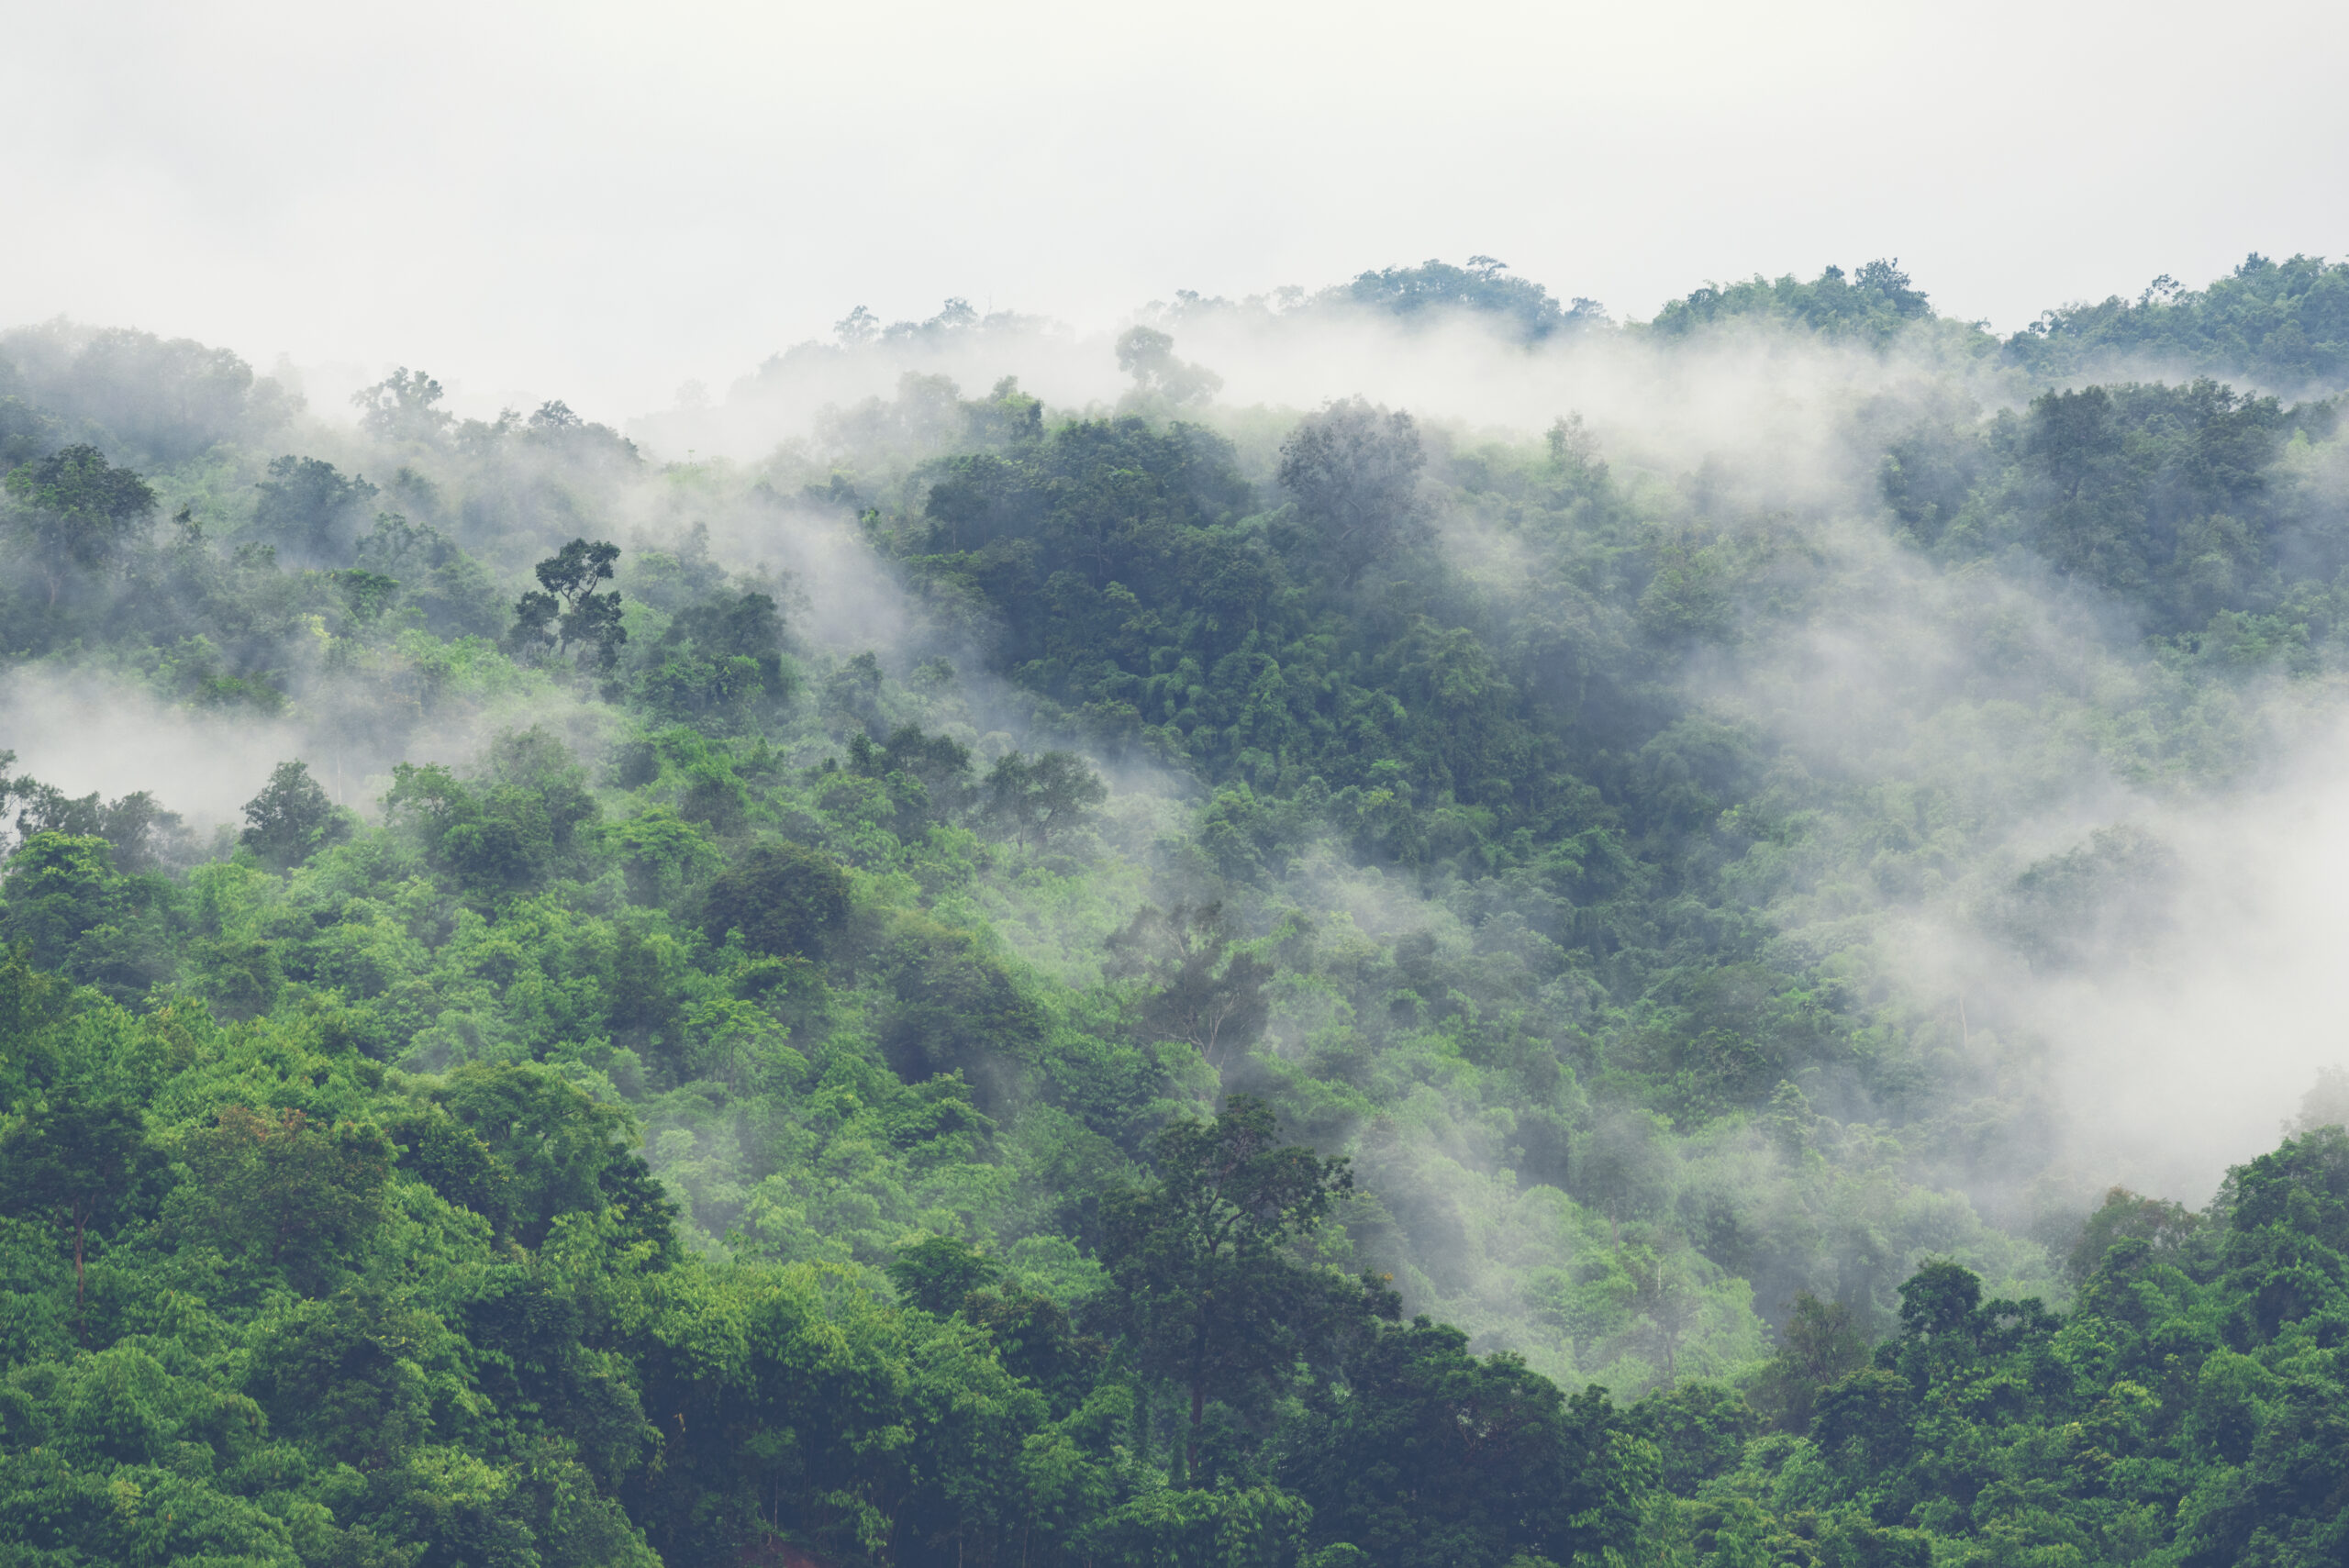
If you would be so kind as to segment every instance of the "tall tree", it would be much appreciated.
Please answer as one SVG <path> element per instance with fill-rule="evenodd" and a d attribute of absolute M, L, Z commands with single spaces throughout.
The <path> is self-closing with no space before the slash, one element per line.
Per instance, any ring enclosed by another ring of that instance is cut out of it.
<path fill-rule="evenodd" d="M 151 488 L 130 469 L 109 465 L 95 447 L 75 444 L 9 472 L 3 484 L 9 503 L 0 518 L 12 540 L 27 554 L 48 589 L 48 602 L 54 606 L 69 570 L 94 573 L 111 563 L 145 527 L 157 499 Z"/>
<path fill-rule="evenodd" d="M 1351 586 L 1369 565 L 1422 524 L 1417 481 L 1426 460 L 1415 422 L 1406 411 L 1387 411 L 1357 398 L 1337 403 L 1301 422 L 1283 448 L 1276 477 L 1293 496 L 1311 533 L 1313 547 L 1330 574 Z"/>
<path fill-rule="evenodd" d="M 266 787 L 243 807 L 247 824 L 239 840 L 273 870 L 286 871 L 306 862 L 313 853 L 350 837 L 353 826 L 351 814 L 336 806 L 300 760 L 278 763 Z"/>
<path fill-rule="evenodd" d="M 1111 1197 L 1103 1257 L 1112 1280 L 1108 1314 L 1148 1374 L 1170 1380 L 1186 1391 L 1189 1407 L 1186 1473 L 1198 1485 L 1198 1440 L 1210 1397 L 1244 1408 L 1263 1405 L 1286 1370 L 1312 1356 L 1330 1333 L 1332 1297 L 1352 1298 L 1355 1288 L 1301 1260 L 1297 1245 L 1321 1227 L 1337 1198 L 1353 1187 L 1348 1161 L 1280 1141 L 1271 1107 L 1247 1095 L 1234 1095 L 1212 1120 L 1179 1122 L 1160 1136 L 1152 1149 L 1156 1180 Z"/>
<path fill-rule="evenodd" d="M 72 1235 L 77 1319 L 83 1301 L 85 1238 L 89 1228 L 128 1192 L 146 1140 L 143 1120 L 135 1108 L 119 1101 L 94 1098 L 70 1084 L 57 1084 L 0 1133 L 0 1207 L 17 1215 L 51 1214 L 61 1221 Z"/>
<path fill-rule="evenodd" d="M 597 584 L 612 578 L 620 550 L 608 542 L 575 538 L 533 569 L 542 590 L 527 593 L 517 602 L 512 642 L 522 648 L 552 646 L 559 654 L 568 652 L 575 644 L 594 651 L 596 663 L 607 670 L 615 664 L 628 636 L 621 617 L 621 596 L 618 591 L 597 592 Z"/>

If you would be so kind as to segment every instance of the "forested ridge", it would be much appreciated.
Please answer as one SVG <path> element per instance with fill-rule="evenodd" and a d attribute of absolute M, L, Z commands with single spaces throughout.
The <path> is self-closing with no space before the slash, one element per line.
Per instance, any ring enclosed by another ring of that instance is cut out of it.
<path fill-rule="evenodd" d="M 1097 350 L 1123 384 L 1073 404 L 939 373 L 1050 334 L 965 306 L 885 327 L 863 309 L 742 379 L 729 407 L 880 374 L 750 461 L 670 451 L 689 409 L 625 433 L 562 404 L 464 419 L 429 373 L 405 366 L 331 409 L 222 349 L 61 321 L 0 333 L 0 1562 L 438 1567 L 622 1562 L 1415 1565 L 2314 1564 L 2349 1551 L 2349 1078 L 2321 1077 L 2272 1149 L 2228 1149 L 2215 1195 L 2121 1186 L 2034 987 L 2127 988 L 2177 954 L 2191 873 L 2146 803 L 2222 803 L 2340 704 L 2349 655 L 2349 267 L 2253 257 L 2227 279 L 2054 310 L 2011 338 L 1942 316 L 1896 263 L 1710 285 L 1628 325 L 1475 257 L 1243 302 L 1178 295 Z M 1748 440 L 1566 406 L 1511 430 L 1398 402 L 1240 403 L 1205 349 L 1258 334 L 1353 334 L 1392 354 L 1454 333 L 1496 364 L 1594 364 L 1677 408 L 1742 374 L 1780 421 Z"/>

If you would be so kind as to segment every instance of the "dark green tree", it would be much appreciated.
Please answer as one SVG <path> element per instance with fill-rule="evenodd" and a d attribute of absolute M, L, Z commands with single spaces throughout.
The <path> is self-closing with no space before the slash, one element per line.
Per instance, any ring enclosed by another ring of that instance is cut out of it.
<path fill-rule="evenodd" d="M 155 504 L 155 494 L 140 476 L 127 468 L 110 466 L 95 447 L 75 444 L 13 470 L 0 484 L 8 500 L 0 522 L 46 584 L 49 603 L 54 606 L 69 572 L 95 573 L 109 565 L 144 528 Z"/>
<path fill-rule="evenodd" d="M 961 1309 L 968 1295 L 1000 1279 L 1000 1270 L 972 1244 L 957 1237 L 932 1234 L 901 1248 L 885 1270 L 900 1298 L 939 1317 L 950 1316 Z"/>
<path fill-rule="evenodd" d="M 1631 1431 L 1596 1386 L 1570 1400 L 1515 1355 L 1472 1356 L 1463 1332 L 1423 1318 L 1377 1335 L 1349 1367 L 1346 1397 L 1301 1432 L 1282 1478 L 1314 1506 L 1313 1534 L 1320 1542 L 1352 1544 L 1375 1562 L 1397 1568 L 1495 1568 L 1531 1558 L 1558 1562 L 1639 1562 L 1644 1500 L 1657 1483 L 1654 1448 Z"/>
<path fill-rule="evenodd" d="M 110 844 L 99 836 L 41 832 L 29 837 L 9 860 L 5 885 L 0 885 L 0 937 L 11 945 L 21 944 L 32 961 L 41 966 L 71 972 L 77 944 L 89 933 L 117 923 L 126 916 L 124 881 L 113 868 Z"/>
<path fill-rule="evenodd" d="M 1144 1373 L 1174 1383 L 1188 1398 L 1186 1475 L 1198 1486 L 1199 1441 L 1209 1399 L 1220 1400 L 1245 1415 L 1256 1415 L 1298 1361 L 1317 1358 L 1332 1335 L 1332 1277 L 1300 1260 L 1297 1245 L 1319 1229 L 1354 1182 L 1347 1161 L 1280 1141 L 1272 1108 L 1249 1095 L 1234 1095 L 1213 1120 L 1177 1122 L 1152 1146 L 1154 1181 L 1117 1194 L 1106 1204 L 1104 1260 L 1112 1282 L 1104 1307 L 1108 1324 L 1123 1336 Z M 1355 1287 L 1338 1280 L 1335 1300 L 1359 1299 Z"/>
<path fill-rule="evenodd" d="M 84 1295 L 84 1255 L 86 1232 L 127 1195 L 137 1173 L 147 1138 L 143 1119 L 136 1107 L 117 1100 L 93 1097 L 71 1084 L 57 1084 L 0 1129 L 0 1209 L 16 1216 L 53 1216 L 72 1235 L 77 1318 Z"/>
<path fill-rule="evenodd" d="M 562 654 L 575 646 L 593 651 L 595 663 L 607 670 L 614 666 L 628 638 L 621 616 L 621 597 L 618 590 L 597 593 L 597 584 L 610 579 L 620 552 L 616 545 L 577 538 L 533 568 L 542 590 L 527 593 L 516 604 L 512 642 L 518 649 L 551 648 Z"/>
<path fill-rule="evenodd" d="M 335 806 L 322 787 L 310 776 L 306 763 L 297 760 L 278 763 L 264 789 L 243 807 L 247 824 L 239 840 L 272 870 L 284 872 L 303 863 L 317 851 L 349 838 L 355 827 L 351 814 Z"/>
<path fill-rule="evenodd" d="M 828 942 L 846 923 L 849 908 L 849 883 L 838 862 L 820 852 L 789 841 L 772 841 L 754 845 L 712 882 L 705 895 L 701 925 L 713 942 L 723 941 L 729 931 L 740 930 L 750 951 L 779 956 L 819 957 Z"/>
<path fill-rule="evenodd" d="M 1868 1340 L 1845 1304 L 1824 1302 L 1807 1291 L 1798 1294 L 1787 1320 L 1779 1332 L 1779 1351 L 1763 1367 L 1753 1386 L 1755 1407 L 1785 1430 L 1807 1432 L 1819 1395 L 1866 1363 L 1869 1351 Z"/>
<path fill-rule="evenodd" d="M 218 1111 L 216 1125 L 191 1137 L 183 1153 L 202 1191 L 195 1213 L 183 1211 L 182 1224 L 226 1249 L 241 1250 L 267 1265 L 282 1268 L 297 1287 L 314 1291 L 339 1274 L 349 1256 L 384 1218 L 394 1147 L 373 1123 L 343 1121 L 328 1126 L 293 1107 L 271 1114 L 232 1105 Z"/>

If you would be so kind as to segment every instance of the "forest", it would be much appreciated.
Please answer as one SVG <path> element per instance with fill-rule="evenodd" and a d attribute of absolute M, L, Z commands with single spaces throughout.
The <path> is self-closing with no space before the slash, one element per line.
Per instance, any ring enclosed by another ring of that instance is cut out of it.
<path fill-rule="evenodd" d="M 2349 1555 L 2349 1089 L 2322 925 L 2300 970 L 2287 889 L 2349 872 L 2324 817 L 2349 691 L 2349 263 L 2251 257 L 2229 277 L 2055 308 L 2011 336 L 1942 315 L 1897 261 L 1704 285 L 1639 322 L 1471 257 L 1239 301 L 1182 294 L 1098 336 L 952 300 L 931 319 L 885 324 L 868 310 L 663 413 L 607 424 L 555 401 L 476 418 L 421 367 L 344 387 L 186 339 L 58 320 L 0 333 L 0 1564 L 491 1568 L 631 1563 L 1138 1568 L 2037 1568 L 2332 1564 Z"/>

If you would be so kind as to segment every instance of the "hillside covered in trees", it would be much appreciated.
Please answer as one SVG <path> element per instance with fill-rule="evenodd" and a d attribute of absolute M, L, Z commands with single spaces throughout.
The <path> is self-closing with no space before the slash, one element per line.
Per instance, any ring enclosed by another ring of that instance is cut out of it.
<path fill-rule="evenodd" d="M 2259 909 L 2211 878 L 2258 857 L 2237 830 L 2349 713 L 2349 266 L 2253 257 L 2229 279 L 2057 309 L 2010 339 L 1943 316 L 1896 263 L 1705 286 L 1636 324 L 1472 258 L 1241 302 L 1182 295 L 1104 339 L 963 306 L 889 326 L 863 310 L 699 403 L 616 428 L 562 404 L 461 418 L 431 374 L 403 366 L 338 408 L 202 344 L 61 322 L 0 332 L 0 1562 L 435 1568 L 609 1563 L 1225 1564 L 1330 1568 L 2336 1562 L 2349 1547 L 2349 1080 L 2274 1038 L 2110 1040 L 2106 1008 L 2226 994 L 2210 921 L 2265 941 Z M 1426 384 L 1424 397 L 1259 395 L 1303 361 Z"/>

